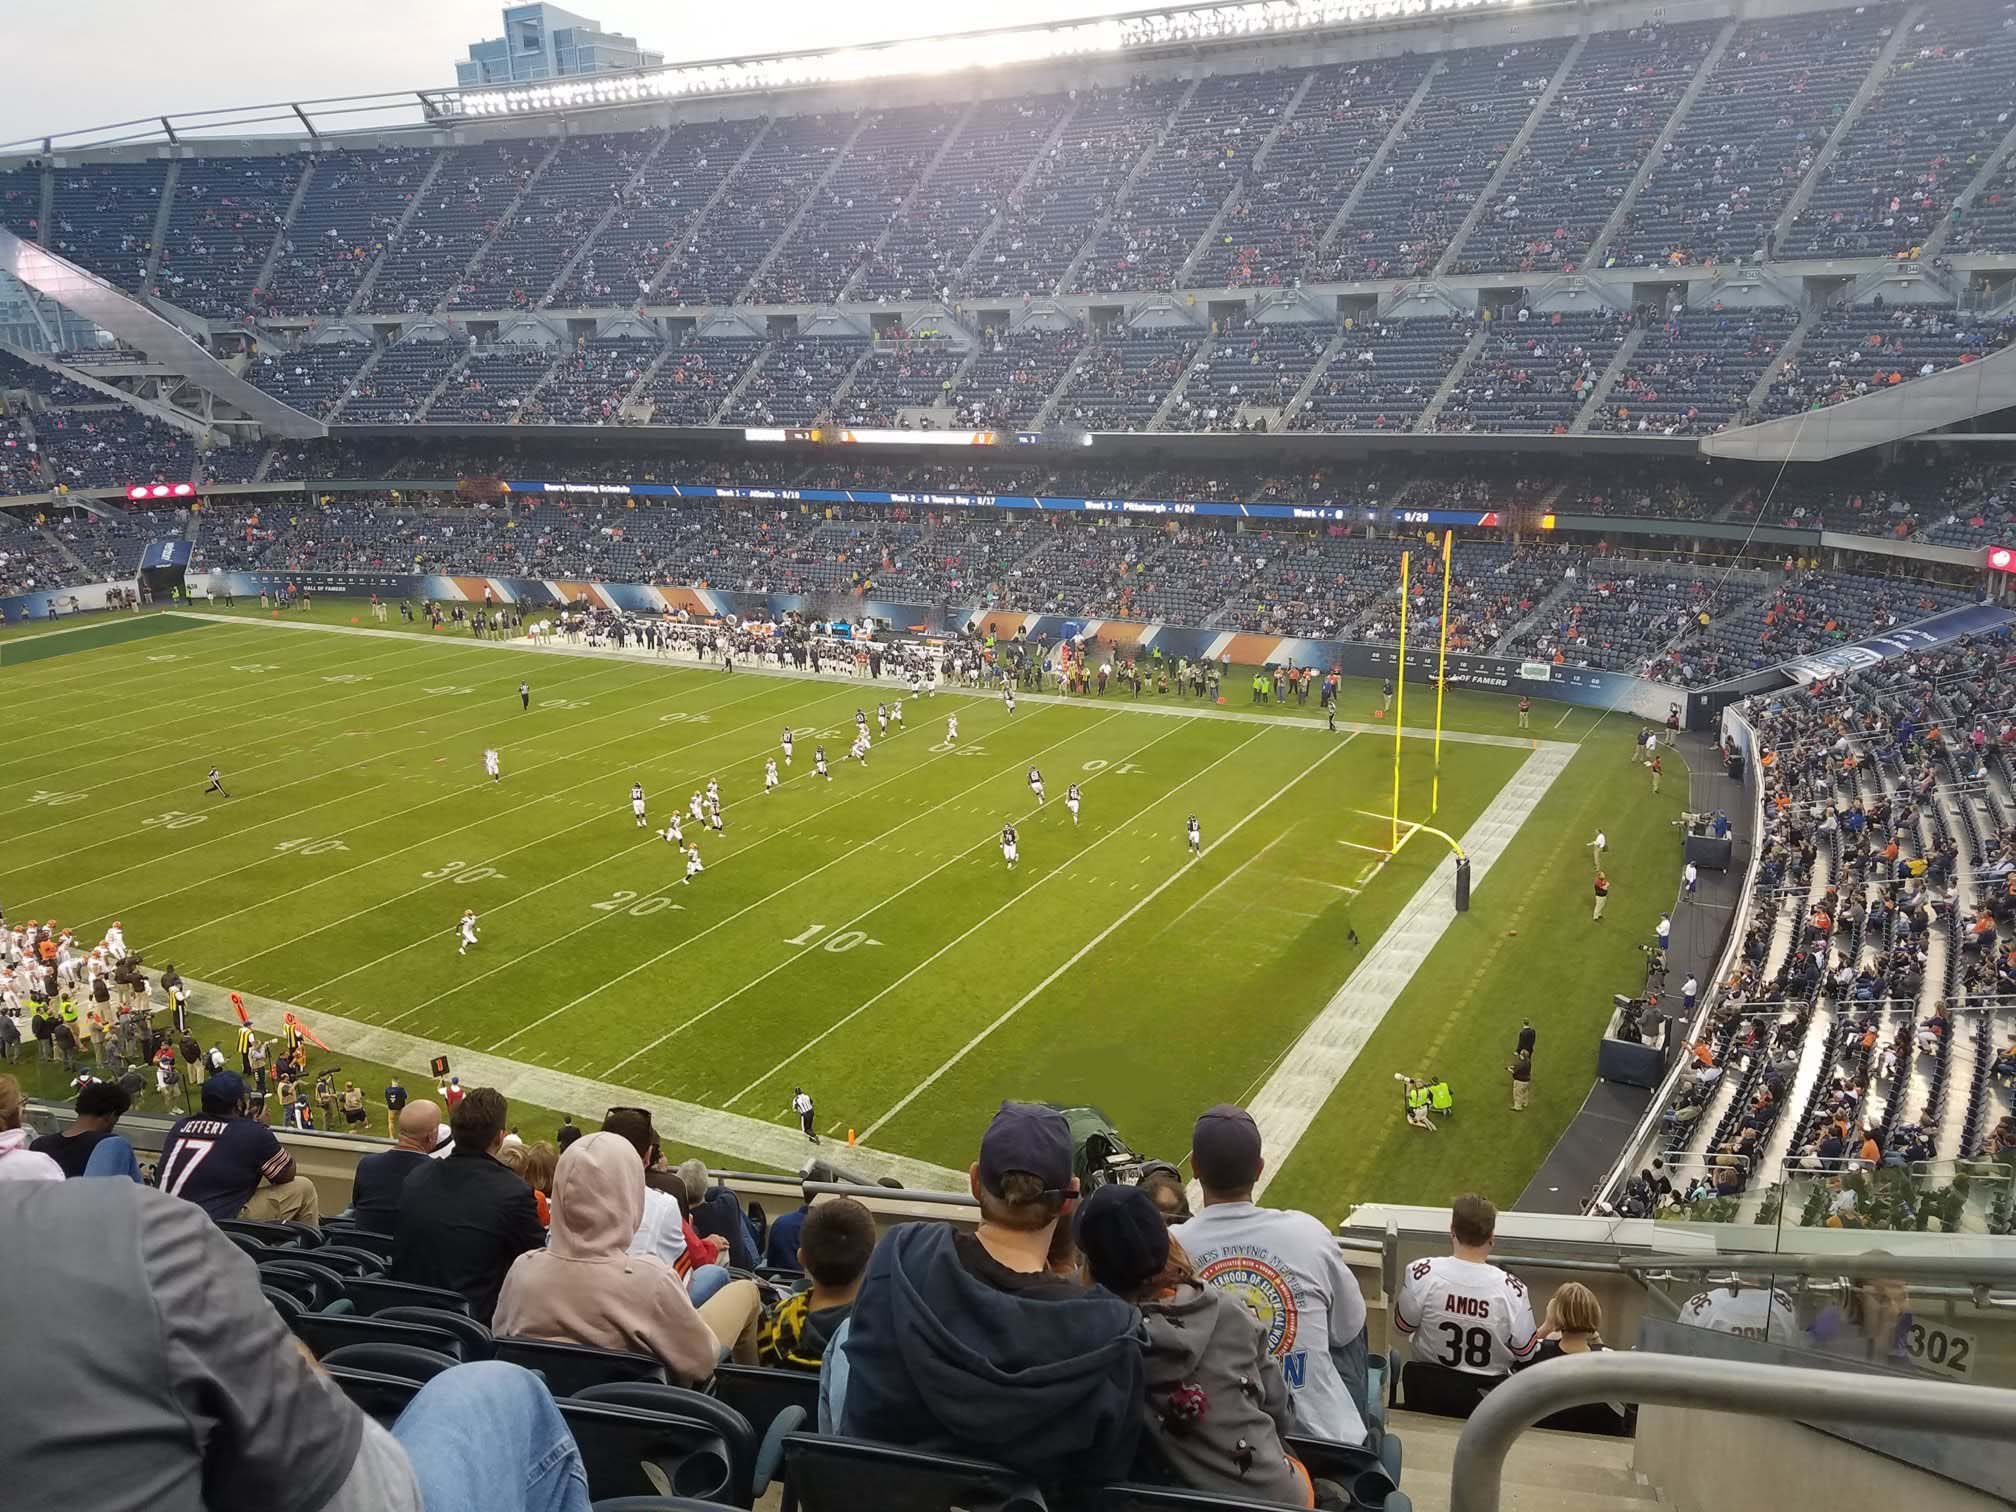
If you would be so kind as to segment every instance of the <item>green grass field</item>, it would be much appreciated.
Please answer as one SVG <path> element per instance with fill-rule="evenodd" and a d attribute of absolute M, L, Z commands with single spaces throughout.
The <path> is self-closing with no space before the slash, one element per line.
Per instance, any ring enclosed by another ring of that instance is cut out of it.
<path fill-rule="evenodd" d="M 1387 732 L 1330 734 L 1302 722 L 1174 700 L 1025 701 L 1011 721 L 996 698 L 945 693 L 910 703 L 906 733 L 877 740 L 866 769 L 844 759 L 854 711 L 888 689 L 493 647 L 441 632 L 387 637 L 276 629 L 250 606 L 238 624 L 169 619 L 173 631 L 102 643 L 93 628 L 7 646 L 9 703 L 48 714 L 0 733 L 0 894 L 11 918 L 55 916 L 93 939 L 113 917 L 152 964 L 336 1017 L 782 1126 L 793 1084 L 815 1092 L 825 1127 L 949 1167 L 965 1165 L 986 1112 L 1003 1096 L 1100 1104 L 1143 1151 L 1178 1158 L 1201 1106 L 1251 1096 L 1426 877 L 1448 877 L 1447 856 L 1421 835 L 1380 865 L 1393 757 Z M 1586 1091 L 1598 1025 L 1665 893 L 1678 780 L 1656 801 L 1624 755 L 1632 724 L 1542 704 L 1532 734 L 1583 746 L 1344 1080 L 1269 1194 L 1333 1217 L 1366 1198 L 1439 1201 L 1461 1186 L 1514 1195 Z M 1510 738 L 1501 744 L 1444 742 L 1438 825 L 1460 835 L 1528 755 Z M 1390 1073 L 1415 1068 L 1428 1047 L 1473 1110 L 1433 1141 L 1403 1137 Z M 698 837 L 707 870 L 692 886 L 656 827 L 711 776 L 721 780 L 728 832 Z M 1522 1011 L 1543 1027 L 1536 1109 L 1508 1130 L 1498 1066 Z M 1588 935 L 1586 831 L 1602 821 L 1613 836 L 1614 934 Z M 1448 698 L 1448 728 L 1513 736 L 1511 703 L 1460 689 Z M 1427 814 L 1428 743 L 1407 739 L 1402 814 Z M 788 723 L 800 739 L 783 788 L 765 797 L 761 769 Z M 465 906 L 479 913 L 481 945 L 459 957 L 451 931 Z M 1347 683 L 1341 717 L 1371 721 L 1377 689 Z M 359 606 L 327 601 L 292 619 L 346 627 Z M 1020 869 L 1003 866 L 998 831 L 1011 818 L 1021 831 Z M 631 781 L 645 784 L 654 829 L 633 826 Z M 1074 828 L 1061 800 L 1069 782 L 1083 784 L 1082 824 Z M 1183 819 L 1201 818 L 1206 853 L 1188 859 Z M 825 739 L 834 780 L 811 776 L 811 746 Z M 224 768 L 229 800 L 201 793 L 211 764 Z M 1407 726 L 1430 719 L 1432 701 L 1413 688 Z M 1040 810 L 1024 778 L 1033 763 L 1050 787 Z M 481 751 L 502 752 L 503 781 L 483 777 Z M 528 1137 L 555 1110 L 525 1108 Z"/>

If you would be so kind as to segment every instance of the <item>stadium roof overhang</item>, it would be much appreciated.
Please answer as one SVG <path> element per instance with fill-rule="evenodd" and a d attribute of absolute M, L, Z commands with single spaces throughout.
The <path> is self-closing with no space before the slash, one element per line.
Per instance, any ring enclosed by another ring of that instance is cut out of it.
<path fill-rule="evenodd" d="M 1508 13 L 1582 12 L 1591 0 L 1231 0 L 1221 4 L 1179 5 L 1110 16 L 821 49 L 683 62 L 580 79 L 519 86 L 406 90 L 143 117 L 0 144 L 0 157 L 223 141 L 265 136 L 321 138 L 354 134 L 437 129 L 505 118 L 577 117 L 656 103 L 699 102 L 891 81 L 999 73 L 1044 64 L 1103 61 L 1134 63 L 1231 47 L 1314 43 L 1340 35 L 1397 27 L 1416 27 Z"/>

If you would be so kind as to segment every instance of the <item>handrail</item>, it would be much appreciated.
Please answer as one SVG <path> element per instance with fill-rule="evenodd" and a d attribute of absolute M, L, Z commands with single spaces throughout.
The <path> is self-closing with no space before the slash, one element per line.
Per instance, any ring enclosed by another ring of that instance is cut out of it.
<path fill-rule="evenodd" d="M 1499 1512 L 1505 1458 L 1517 1435 L 1557 1411 L 1598 1402 L 1618 1401 L 1692 1407 L 1770 1417 L 1923 1429 L 1943 1434 L 2008 1441 L 2016 1438 L 2016 1391 L 1916 1379 L 1902 1392 L 1895 1377 L 1618 1350 L 1587 1353 L 1550 1361 L 1499 1382 L 1470 1417 L 1455 1448 L 1450 1475 L 1450 1512 Z"/>
<path fill-rule="evenodd" d="M 1615 1263 L 1619 1270 L 1634 1275 L 1644 1272 L 1818 1276 L 1832 1279 L 1874 1277 L 1909 1282 L 1915 1280 L 2016 1285 L 2016 1258 L 1850 1253 L 1831 1255 L 1758 1251 L 1709 1255 L 1676 1254 L 1620 1256 Z"/>

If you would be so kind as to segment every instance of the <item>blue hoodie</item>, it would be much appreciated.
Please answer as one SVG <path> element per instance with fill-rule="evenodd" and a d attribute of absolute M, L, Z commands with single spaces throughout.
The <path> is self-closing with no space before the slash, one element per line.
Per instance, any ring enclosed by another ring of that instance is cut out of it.
<path fill-rule="evenodd" d="M 845 1435 L 880 1440 L 926 1452 L 991 1460 L 1030 1478 L 1046 1489 L 1084 1490 L 1126 1477 L 1135 1452 L 1144 1390 L 1142 1324 L 1137 1308 L 1102 1288 L 1062 1290 L 1039 1284 L 1028 1295 L 998 1287 L 969 1270 L 956 1252 L 952 1226 L 928 1222 L 898 1226 L 877 1245 L 852 1311 L 845 1351 L 848 1376 L 840 1427 Z"/>

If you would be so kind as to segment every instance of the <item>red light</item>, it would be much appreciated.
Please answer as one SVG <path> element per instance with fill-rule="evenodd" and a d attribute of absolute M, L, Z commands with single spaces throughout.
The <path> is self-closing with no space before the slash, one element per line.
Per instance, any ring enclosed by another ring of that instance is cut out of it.
<path fill-rule="evenodd" d="M 193 486 L 185 481 L 174 485 L 173 494 L 177 497 L 186 497 L 193 494 Z"/>
<path fill-rule="evenodd" d="M 169 496 L 170 492 L 169 486 L 165 484 L 156 484 L 152 486 L 151 495 L 156 498 L 164 498 Z"/>
<path fill-rule="evenodd" d="M 1992 547 L 1987 552 L 1987 564 L 1990 569 L 2007 573 L 2016 573 L 2016 550 L 2009 547 Z"/>
<path fill-rule="evenodd" d="M 148 488 L 144 485 L 135 485 L 128 488 L 127 493 L 128 500 L 144 500 L 148 495 Z"/>

